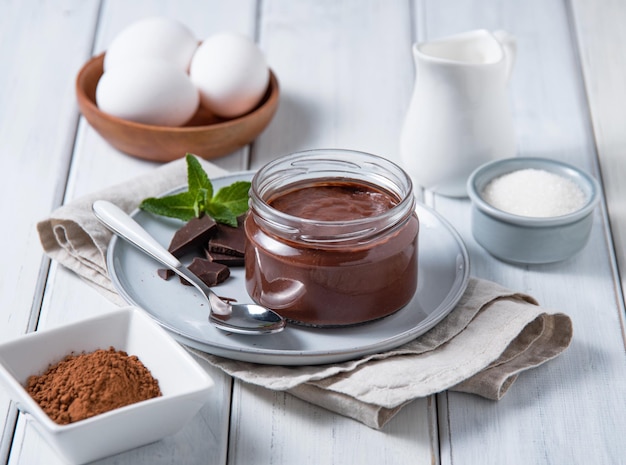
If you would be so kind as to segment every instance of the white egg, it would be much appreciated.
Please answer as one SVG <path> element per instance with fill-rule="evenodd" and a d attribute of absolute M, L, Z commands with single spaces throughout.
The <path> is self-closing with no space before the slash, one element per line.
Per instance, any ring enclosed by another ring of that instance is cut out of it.
<path fill-rule="evenodd" d="M 267 89 L 269 81 L 269 70 L 264 55 L 254 42 L 244 36 L 231 33 L 220 33 L 212 36 L 205 40 L 196 51 L 192 59 L 189 72 L 192 81 L 200 92 L 201 103 L 217 115 L 227 118 L 232 118 L 247 113 L 259 103 Z"/>
<path fill-rule="evenodd" d="M 123 119 L 146 124 L 164 126 L 180 126 L 187 122 L 195 113 L 199 105 L 199 93 L 185 72 L 170 63 L 158 60 L 138 60 L 119 67 L 115 67 L 105 72 L 99 80 L 96 90 L 96 103 L 102 111 Z"/>
<path fill-rule="evenodd" d="M 106 71 L 129 61 L 133 61 L 140 58 L 153 58 L 160 59 L 174 63 L 182 70 L 187 71 L 193 55 L 198 46 L 198 41 L 187 27 L 176 20 L 160 17 L 149 17 L 133 23 L 116 35 L 106 52 L 104 60 L 104 70 Z"/>

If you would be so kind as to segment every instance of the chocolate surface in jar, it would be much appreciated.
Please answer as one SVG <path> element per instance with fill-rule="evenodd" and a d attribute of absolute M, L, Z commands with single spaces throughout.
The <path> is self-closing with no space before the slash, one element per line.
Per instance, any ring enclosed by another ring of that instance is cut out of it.
<path fill-rule="evenodd" d="M 317 150 L 290 155 L 269 164 L 257 173 L 252 183 L 250 209 L 245 225 L 247 241 L 246 260 L 246 287 L 253 300 L 278 312 L 292 322 L 316 326 L 342 326 L 363 323 L 390 315 L 408 303 L 415 293 L 417 284 L 417 244 L 419 227 L 410 179 L 400 168 L 388 161 L 374 155 L 342 150 Z"/>

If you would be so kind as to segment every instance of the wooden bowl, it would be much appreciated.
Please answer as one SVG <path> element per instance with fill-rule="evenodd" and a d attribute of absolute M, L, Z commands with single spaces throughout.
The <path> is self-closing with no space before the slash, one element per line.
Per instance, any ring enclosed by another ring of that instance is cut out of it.
<path fill-rule="evenodd" d="M 170 127 L 150 125 L 128 121 L 103 112 L 97 107 L 95 97 L 97 84 L 103 73 L 104 53 L 93 58 L 85 64 L 78 74 L 76 81 L 76 91 L 79 109 L 90 124 L 110 145 L 123 152 L 139 158 L 161 162 L 166 162 L 183 157 L 188 152 L 206 159 L 216 158 L 230 153 L 248 144 L 256 138 L 270 122 L 277 108 L 279 96 L 279 86 L 275 74 L 270 70 L 270 82 L 267 92 L 258 106 L 248 114 L 232 119 L 223 119 L 211 113 L 201 106 L 189 123 L 180 127 Z"/>

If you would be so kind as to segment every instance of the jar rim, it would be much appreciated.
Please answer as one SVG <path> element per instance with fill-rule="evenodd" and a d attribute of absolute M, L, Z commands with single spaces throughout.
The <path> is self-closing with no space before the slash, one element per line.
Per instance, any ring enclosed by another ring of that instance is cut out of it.
<path fill-rule="evenodd" d="M 275 232 L 289 235 L 296 234 L 300 240 L 307 242 L 324 243 L 352 241 L 373 236 L 404 222 L 415 209 L 415 198 L 413 194 L 413 186 L 410 176 L 398 165 L 382 157 L 364 152 L 345 149 L 313 149 L 293 153 L 277 158 L 257 171 L 252 180 L 250 192 L 250 206 L 258 211 L 264 225 Z M 320 220 L 298 217 L 273 208 L 267 201 L 272 194 L 294 185 L 301 180 L 332 179 L 365 183 L 381 189 L 397 197 L 398 203 L 389 209 L 377 215 L 349 220 Z M 332 230 L 333 234 L 326 234 L 327 230 Z"/>

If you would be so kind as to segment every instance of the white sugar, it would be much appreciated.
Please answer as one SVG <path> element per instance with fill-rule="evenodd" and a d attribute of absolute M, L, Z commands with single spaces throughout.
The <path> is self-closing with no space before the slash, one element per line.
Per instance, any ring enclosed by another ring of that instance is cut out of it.
<path fill-rule="evenodd" d="M 482 197 L 486 202 L 499 209 L 517 215 L 532 217 L 552 217 L 564 215 L 580 209 L 585 203 L 585 195 L 579 186 L 574 182 L 559 175 L 541 169 L 522 169 L 498 177 L 488 183 L 482 193 Z"/>

